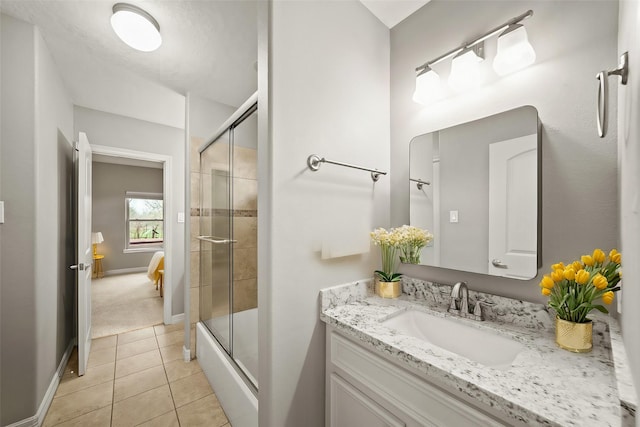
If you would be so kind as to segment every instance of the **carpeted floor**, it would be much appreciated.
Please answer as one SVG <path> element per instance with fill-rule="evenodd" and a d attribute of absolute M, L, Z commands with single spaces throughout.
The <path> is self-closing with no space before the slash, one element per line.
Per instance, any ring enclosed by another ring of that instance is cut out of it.
<path fill-rule="evenodd" d="M 153 284 L 147 277 L 146 273 L 131 274 L 112 276 L 92 280 L 92 338 L 97 338 L 112 335 L 163 323 L 163 300 Z"/>

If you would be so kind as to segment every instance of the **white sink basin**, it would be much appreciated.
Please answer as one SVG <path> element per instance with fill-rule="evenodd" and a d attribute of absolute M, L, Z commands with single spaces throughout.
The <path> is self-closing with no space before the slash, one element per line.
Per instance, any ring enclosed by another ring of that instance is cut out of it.
<path fill-rule="evenodd" d="M 519 353 L 524 349 L 523 345 L 513 340 L 494 333 L 469 326 L 450 318 L 434 316 L 418 310 L 406 310 L 381 322 L 386 326 L 396 330 L 404 335 L 415 337 L 449 351 L 465 357 L 491 368 L 505 370 L 509 368 Z"/>

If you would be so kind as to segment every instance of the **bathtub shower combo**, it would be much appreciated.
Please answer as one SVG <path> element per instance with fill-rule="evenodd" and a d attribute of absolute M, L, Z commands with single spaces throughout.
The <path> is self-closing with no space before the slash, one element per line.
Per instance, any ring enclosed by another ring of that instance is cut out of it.
<path fill-rule="evenodd" d="M 257 97 L 254 93 L 225 123 L 209 142 L 200 147 L 200 230 L 199 234 L 200 266 L 199 301 L 200 313 L 197 328 L 197 357 L 233 427 L 257 426 L 258 352 L 257 279 Z"/>

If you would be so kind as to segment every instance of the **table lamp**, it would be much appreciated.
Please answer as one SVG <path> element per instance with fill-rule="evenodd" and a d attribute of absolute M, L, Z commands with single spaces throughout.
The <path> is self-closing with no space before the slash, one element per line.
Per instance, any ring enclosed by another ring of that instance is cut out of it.
<path fill-rule="evenodd" d="M 93 255 L 97 255 L 97 244 L 99 244 L 103 242 L 104 241 L 103 236 L 101 232 L 93 232 L 92 234 L 93 254 Z"/>

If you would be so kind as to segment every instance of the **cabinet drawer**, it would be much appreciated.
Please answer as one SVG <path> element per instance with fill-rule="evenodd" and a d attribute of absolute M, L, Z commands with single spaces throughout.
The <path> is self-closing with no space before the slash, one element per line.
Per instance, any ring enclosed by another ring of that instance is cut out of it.
<path fill-rule="evenodd" d="M 438 427 L 449 426 L 476 426 L 480 427 L 495 426 L 506 426 L 494 418 L 463 402 L 439 388 L 376 355 L 337 333 L 332 330 L 330 340 L 330 353 L 331 363 L 380 396 L 404 413 L 422 425 Z"/>
<path fill-rule="evenodd" d="M 330 377 L 331 399 L 330 427 L 352 427 L 356 426 L 379 427 L 405 427 L 406 424 L 343 379 L 338 374 L 333 373 Z"/>

